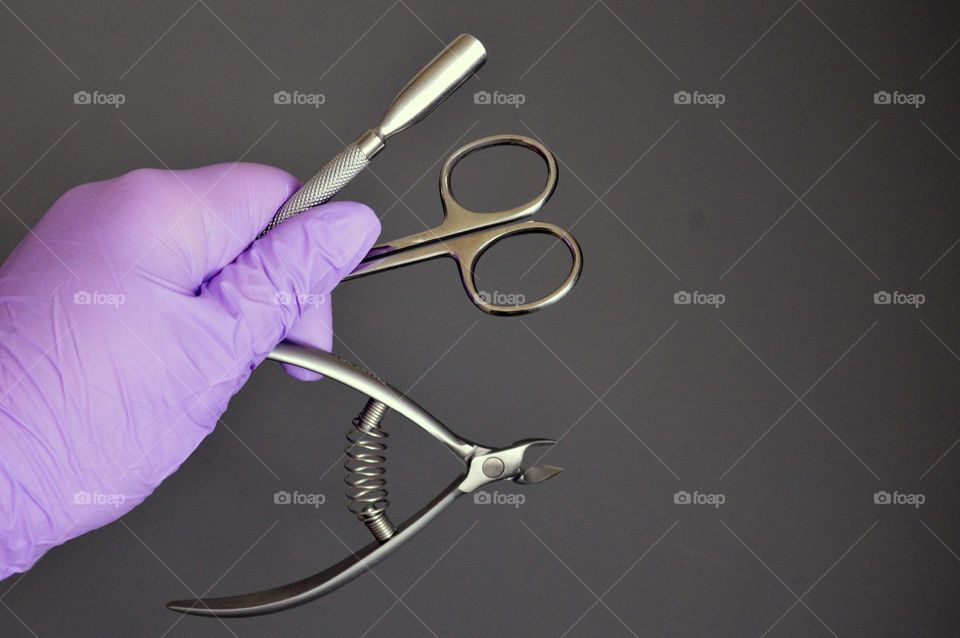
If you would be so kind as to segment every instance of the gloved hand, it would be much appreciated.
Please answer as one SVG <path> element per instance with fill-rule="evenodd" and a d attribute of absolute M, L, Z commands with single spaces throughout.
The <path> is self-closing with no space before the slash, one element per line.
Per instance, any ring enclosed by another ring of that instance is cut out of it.
<path fill-rule="evenodd" d="M 297 179 L 278 169 L 252 164 L 225 164 L 185 171 L 137 170 L 119 178 L 75 187 L 60 198 L 0 268 L 0 578 L 28 569 L 49 548 L 114 520 L 141 502 L 164 478 L 171 474 L 212 430 L 231 399 L 266 355 L 284 338 L 329 350 L 332 341 L 330 292 L 367 252 L 379 233 L 379 221 L 368 207 L 348 202 L 331 203 L 294 217 L 254 242 L 275 212 L 298 187 Z M 318 377 L 297 368 L 291 373 L 304 380 Z"/>

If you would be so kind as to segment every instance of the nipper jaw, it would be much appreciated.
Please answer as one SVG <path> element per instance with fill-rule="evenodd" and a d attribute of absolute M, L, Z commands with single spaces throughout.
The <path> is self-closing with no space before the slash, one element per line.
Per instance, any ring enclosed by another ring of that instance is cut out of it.
<path fill-rule="evenodd" d="M 468 471 L 458 488 L 463 493 L 470 493 L 485 485 L 502 480 L 511 480 L 519 484 L 527 485 L 541 482 L 558 474 L 562 469 L 554 466 L 538 465 L 524 466 L 524 457 L 532 448 L 551 446 L 558 442 L 548 439 L 524 439 L 504 448 L 490 449 L 478 446 L 477 451 L 468 461 Z"/>

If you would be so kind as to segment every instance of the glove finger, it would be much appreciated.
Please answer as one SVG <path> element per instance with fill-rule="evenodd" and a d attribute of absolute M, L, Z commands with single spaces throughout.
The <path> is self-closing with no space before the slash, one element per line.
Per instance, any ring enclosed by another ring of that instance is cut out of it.
<path fill-rule="evenodd" d="M 315 305 L 308 307 L 302 314 L 300 320 L 296 322 L 287 335 L 286 340 L 299 344 L 327 351 L 332 349 L 333 334 L 332 329 L 332 303 L 328 294 Z M 288 364 L 282 364 L 285 371 L 296 379 L 303 381 L 316 381 L 324 378 L 318 373 Z"/>

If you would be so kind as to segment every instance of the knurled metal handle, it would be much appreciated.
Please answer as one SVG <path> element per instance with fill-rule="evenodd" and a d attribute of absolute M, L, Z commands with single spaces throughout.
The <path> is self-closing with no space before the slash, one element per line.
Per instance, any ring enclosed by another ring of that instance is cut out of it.
<path fill-rule="evenodd" d="M 291 217 L 328 201 L 369 164 L 369 159 L 356 143 L 345 148 L 331 160 L 315 175 L 300 187 L 279 210 L 265 229 L 259 234 L 258 239 L 277 226 Z"/>

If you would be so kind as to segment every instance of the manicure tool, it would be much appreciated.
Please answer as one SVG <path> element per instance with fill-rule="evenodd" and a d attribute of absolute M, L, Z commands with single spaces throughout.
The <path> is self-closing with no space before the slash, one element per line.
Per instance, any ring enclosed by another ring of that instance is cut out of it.
<path fill-rule="evenodd" d="M 552 195 L 557 185 L 557 163 L 553 154 L 540 142 L 521 135 L 497 135 L 480 139 L 461 147 L 447 159 L 440 176 L 440 191 L 445 220 L 438 227 L 400 239 L 375 246 L 352 273 L 343 279 L 347 280 L 438 257 L 451 257 L 458 263 L 462 285 L 471 301 L 484 312 L 494 315 L 517 315 L 530 313 L 555 303 L 574 287 L 582 271 L 582 255 L 578 243 L 570 233 L 552 224 L 531 221 L 512 223 L 534 215 Z M 464 82 L 487 59 L 483 45 L 471 35 L 461 34 L 418 73 L 397 95 L 378 126 L 365 132 L 358 140 L 344 149 L 288 199 L 265 229 L 261 236 L 294 215 L 326 202 L 367 166 L 372 158 L 383 149 L 388 138 L 421 120 Z M 572 260 L 571 270 L 557 289 L 538 300 L 515 305 L 494 304 L 476 288 L 475 268 L 482 255 L 501 239 L 520 234 L 549 234 L 562 241 L 570 252 Z M 547 168 L 547 180 L 542 192 L 525 204 L 498 212 L 475 212 L 461 205 L 451 191 L 451 175 L 456 165 L 469 154 L 498 145 L 515 145 L 531 150 L 543 159 Z"/>
<path fill-rule="evenodd" d="M 214 617 L 237 617 L 259 615 L 285 610 L 325 595 L 358 577 L 398 549 L 458 498 L 496 481 L 509 480 L 522 485 L 539 483 L 556 475 L 562 469 L 547 465 L 526 465 L 523 458 L 531 449 L 556 444 L 549 439 L 525 439 L 501 448 L 483 446 L 460 437 L 412 400 L 370 373 L 328 353 L 283 342 L 270 354 L 271 359 L 317 372 L 351 387 L 371 398 L 353 422 L 354 428 L 348 433 L 346 491 L 350 503 L 349 508 L 370 530 L 375 540 L 352 555 L 315 575 L 272 589 L 230 597 L 175 601 L 167 604 L 171 610 L 187 614 Z M 442 443 L 465 463 L 466 470 L 425 506 L 400 525 L 395 526 L 385 513 L 389 505 L 385 474 L 384 438 L 388 435 L 379 424 L 391 407 Z"/>
<path fill-rule="evenodd" d="M 398 549 L 457 499 L 495 481 L 509 480 L 522 485 L 537 484 L 558 474 L 562 468 L 523 462 L 530 450 L 556 444 L 550 439 L 524 439 L 502 448 L 484 446 L 459 436 L 417 404 L 372 374 L 330 353 L 283 341 L 267 358 L 322 374 L 366 394 L 368 400 L 347 436 L 345 479 L 349 510 L 368 527 L 375 540 L 349 557 L 315 575 L 276 588 L 237 596 L 168 602 L 170 610 L 199 616 L 232 617 L 260 615 L 288 609 L 325 595 L 355 579 Z M 346 280 L 441 256 L 451 257 L 458 263 L 464 288 L 475 305 L 491 315 L 509 315 L 529 313 L 556 302 L 574 287 L 582 268 L 582 255 L 576 240 L 565 230 L 550 224 L 520 220 L 535 214 L 553 194 L 557 180 L 557 160 L 544 145 L 526 136 L 500 135 L 475 140 L 450 155 L 440 172 L 440 191 L 445 219 L 439 227 L 373 248 Z M 267 227 L 265 233 L 292 216 L 327 201 L 368 164 L 390 136 L 419 121 L 465 81 L 485 61 L 486 53 L 481 43 L 465 33 L 454 40 L 400 92 L 377 128 L 368 131 L 334 158 L 287 201 Z M 465 463 L 465 470 L 436 497 L 400 525 L 394 525 L 385 512 L 389 505 L 385 468 L 386 435 L 380 424 L 391 407 L 442 443 Z M 539 300 L 514 306 L 491 305 L 476 288 L 474 278 L 475 265 L 485 251 L 504 237 L 529 233 L 545 233 L 564 241 L 574 261 L 570 273 L 556 290 Z M 497 145 L 517 145 L 537 153 L 547 165 L 547 181 L 541 193 L 522 206 L 494 213 L 480 213 L 464 208 L 454 197 L 450 184 L 453 168 L 468 154 Z"/>

